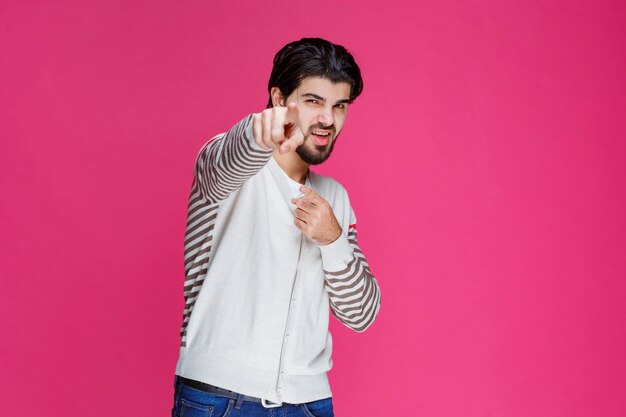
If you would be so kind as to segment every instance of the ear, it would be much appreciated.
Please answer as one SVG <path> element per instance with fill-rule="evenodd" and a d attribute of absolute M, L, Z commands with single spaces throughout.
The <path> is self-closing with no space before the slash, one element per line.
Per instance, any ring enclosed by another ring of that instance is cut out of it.
<path fill-rule="evenodd" d="M 272 87 L 271 90 L 272 103 L 274 107 L 283 106 L 285 105 L 284 100 L 283 94 L 282 93 L 278 87 Z"/>

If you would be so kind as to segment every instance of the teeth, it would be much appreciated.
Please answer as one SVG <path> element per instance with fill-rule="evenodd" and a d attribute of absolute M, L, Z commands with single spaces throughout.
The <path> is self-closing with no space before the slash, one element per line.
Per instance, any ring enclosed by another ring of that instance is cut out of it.
<path fill-rule="evenodd" d="M 312 133 L 318 136 L 326 136 L 330 134 L 328 132 L 322 133 L 318 132 L 314 132 Z"/>

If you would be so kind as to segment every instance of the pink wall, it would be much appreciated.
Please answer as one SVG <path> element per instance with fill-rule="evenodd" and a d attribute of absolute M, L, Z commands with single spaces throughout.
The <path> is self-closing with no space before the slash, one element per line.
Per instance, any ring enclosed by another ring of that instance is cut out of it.
<path fill-rule="evenodd" d="M 30 416 L 153 416 L 169 414 L 183 300 L 182 242 L 193 160 L 202 142 L 266 104 L 265 88 L 274 52 L 286 42 L 305 36 L 321 36 L 348 46 L 364 69 L 365 92 L 353 107 L 335 155 L 320 171 L 338 178 L 350 191 L 359 221 L 360 242 L 382 287 L 382 308 L 377 322 L 365 334 L 355 334 L 332 319 L 335 350 L 331 382 L 338 416 L 626 416 L 626 38 L 624 1 L 477 1 L 307 2 L 92 2 L 64 1 L 14 2 L 0 6 L 0 239 L 2 288 L 0 292 L 0 414 Z"/>

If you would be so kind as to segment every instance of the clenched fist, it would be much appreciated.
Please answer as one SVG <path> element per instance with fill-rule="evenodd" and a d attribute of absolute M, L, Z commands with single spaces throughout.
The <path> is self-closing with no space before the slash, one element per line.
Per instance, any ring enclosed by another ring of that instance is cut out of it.
<path fill-rule="evenodd" d="M 304 142 L 304 135 L 298 119 L 299 112 L 296 102 L 290 102 L 287 107 L 278 106 L 263 110 L 262 113 L 253 113 L 253 125 L 254 141 L 263 149 L 278 149 L 281 154 L 289 152 L 294 150 Z"/>
<path fill-rule="evenodd" d="M 341 235 L 342 231 L 338 223 L 329 203 L 315 191 L 303 185 L 299 190 L 305 194 L 301 197 L 292 199 L 291 202 L 297 206 L 295 213 L 294 223 L 304 234 L 320 246 L 332 243 Z"/>

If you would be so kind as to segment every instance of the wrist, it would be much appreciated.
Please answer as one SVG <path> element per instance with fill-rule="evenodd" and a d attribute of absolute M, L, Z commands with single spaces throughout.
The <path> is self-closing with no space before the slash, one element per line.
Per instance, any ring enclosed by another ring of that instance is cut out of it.
<path fill-rule="evenodd" d="M 335 242 L 341 235 L 341 230 L 335 237 L 327 240 L 323 242 L 317 243 L 318 246 L 324 246 L 329 245 Z"/>
<path fill-rule="evenodd" d="M 353 250 L 346 235 L 341 233 L 336 240 L 326 245 L 320 246 L 318 245 L 322 257 L 323 269 L 327 271 L 338 271 L 344 269 L 349 262 L 353 259 Z"/>

